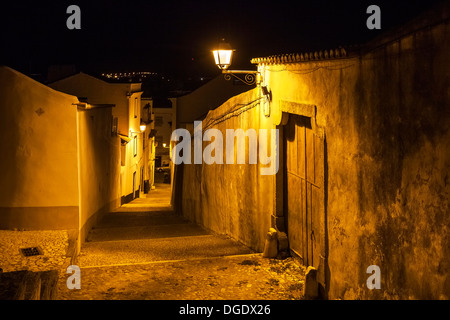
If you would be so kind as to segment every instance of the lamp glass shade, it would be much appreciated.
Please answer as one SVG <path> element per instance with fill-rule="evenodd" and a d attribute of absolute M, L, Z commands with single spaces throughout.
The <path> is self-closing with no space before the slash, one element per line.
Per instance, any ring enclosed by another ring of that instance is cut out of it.
<path fill-rule="evenodd" d="M 141 132 L 145 131 L 146 127 L 146 125 L 145 124 L 141 124 L 140 127 Z"/>
<path fill-rule="evenodd" d="M 215 61 L 216 65 L 221 69 L 226 69 L 231 65 L 233 52 L 234 51 L 231 47 L 229 43 L 226 42 L 225 43 L 223 39 L 219 44 L 217 48 L 212 51 Z"/>
<path fill-rule="evenodd" d="M 217 50 L 214 50 L 213 53 L 216 65 L 221 69 L 226 69 L 231 65 L 232 57 L 233 50 L 228 50 L 221 49 Z"/>

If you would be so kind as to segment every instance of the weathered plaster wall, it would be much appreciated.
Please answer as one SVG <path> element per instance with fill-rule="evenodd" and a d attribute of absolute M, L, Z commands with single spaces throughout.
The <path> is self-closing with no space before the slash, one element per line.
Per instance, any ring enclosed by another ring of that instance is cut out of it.
<path fill-rule="evenodd" d="M 367 231 L 358 241 L 360 261 L 378 261 L 384 273 L 384 293 L 395 296 L 418 298 L 450 298 L 450 256 L 450 238 L 449 233 L 450 219 L 448 202 L 449 196 L 448 177 L 450 165 L 450 154 L 448 146 L 450 136 L 449 89 L 450 61 L 448 57 L 450 47 L 445 39 L 450 37 L 448 20 L 444 24 L 414 33 L 382 49 L 376 50 L 364 57 L 360 70 L 356 91 L 359 105 L 367 106 L 365 111 L 355 107 L 355 125 L 358 129 L 360 152 L 366 156 L 359 159 L 357 176 L 359 223 L 368 226 Z"/>
<path fill-rule="evenodd" d="M 315 122 L 325 135 L 326 142 L 325 169 L 326 178 L 325 211 L 325 265 L 324 268 L 328 298 L 361 299 L 399 298 L 404 299 L 448 299 L 450 295 L 450 241 L 449 186 L 450 152 L 448 146 L 450 139 L 450 109 L 449 12 L 448 5 L 432 14 L 432 19 L 404 27 L 401 34 L 390 34 L 367 45 L 361 55 L 346 58 L 296 63 L 260 64 L 258 69 L 264 74 L 264 83 L 272 91 L 271 115 L 267 123 L 260 121 L 261 110 L 255 108 L 214 126 L 223 132 L 224 128 L 259 128 L 281 123 L 283 113 L 303 114 L 302 105 L 316 106 Z M 231 235 L 257 250 L 261 250 L 274 205 L 274 179 L 259 176 L 253 165 L 184 165 L 182 210 L 184 215 L 218 232 Z M 366 272 L 369 265 L 378 265 L 381 270 L 381 289 L 369 290 L 365 284 L 369 276 Z M 251 100 L 256 90 L 232 98 L 212 113 L 221 113 L 231 106 Z"/>
<path fill-rule="evenodd" d="M 270 217 L 272 210 L 273 176 L 260 175 L 260 164 L 189 164 L 183 166 L 182 211 L 184 216 L 216 232 L 228 235 L 240 241 L 246 245 L 260 252 L 263 250 L 266 234 L 270 226 Z M 258 89 L 253 89 L 230 99 L 218 108 L 209 112 L 202 124 L 204 130 L 212 128 L 220 130 L 223 137 L 224 149 L 226 145 L 226 129 L 240 129 L 271 128 L 271 120 L 264 117 L 261 113 L 259 103 L 251 103 L 252 108 L 240 114 L 210 126 L 215 120 L 235 109 L 239 109 L 240 104 L 246 104 L 257 99 Z M 203 142 L 203 150 L 207 145 L 211 142 Z M 194 155 L 194 145 L 192 141 L 192 158 Z M 248 163 L 248 153 L 245 161 Z M 224 161 L 226 154 L 224 150 Z"/>
<path fill-rule="evenodd" d="M 78 227 L 78 180 L 77 157 L 76 106 L 71 104 L 78 102 L 76 97 L 67 95 L 47 87 L 7 67 L 0 67 L 0 106 L 2 113 L 0 120 L 0 144 L 3 154 L 0 160 L 3 171 L 0 187 L 0 228 L 39 229 L 72 229 Z"/>
<path fill-rule="evenodd" d="M 111 136 L 111 107 L 107 108 L 97 108 L 84 110 L 79 107 L 78 116 L 78 132 L 80 180 L 80 239 L 84 240 L 86 233 L 97 221 L 102 215 L 110 210 L 120 206 L 120 138 L 116 136 Z"/>
<path fill-rule="evenodd" d="M 449 46 L 449 28 L 448 21 L 409 34 L 391 42 L 382 42 L 360 57 L 332 61 L 260 66 L 266 75 L 266 82 L 273 93 L 274 118 L 280 118 L 281 111 L 292 112 L 296 110 L 281 110 L 280 100 L 315 105 L 317 109 L 317 122 L 324 130 L 326 136 L 328 180 L 326 212 L 328 244 L 329 294 L 330 298 L 400 298 L 437 299 L 450 297 L 449 263 L 450 241 L 449 233 L 450 219 L 448 203 L 449 195 L 448 179 L 450 163 L 448 144 L 450 140 L 449 89 L 450 62 L 448 58 Z M 381 267 L 381 290 L 370 290 L 366 288 L 367 266 L 376 264 Z"/>

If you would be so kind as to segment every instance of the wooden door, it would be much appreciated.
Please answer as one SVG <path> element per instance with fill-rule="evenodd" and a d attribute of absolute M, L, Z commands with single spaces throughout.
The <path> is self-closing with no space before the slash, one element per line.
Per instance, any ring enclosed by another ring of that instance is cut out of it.
<path fill-rule="evenodd" d="M 287 224 L 287 231 L 290 249 L 292 253 L 300 258 L 304 265 L 310 265 L 318 268 L 321 251 L 321 241 L 324 215 L 323 196 L 324 145 L 323 140 L 311 128 L 311 118 L 294 115 L 290 115 L 284 133 L 285 149 L 285 209 Z"/>

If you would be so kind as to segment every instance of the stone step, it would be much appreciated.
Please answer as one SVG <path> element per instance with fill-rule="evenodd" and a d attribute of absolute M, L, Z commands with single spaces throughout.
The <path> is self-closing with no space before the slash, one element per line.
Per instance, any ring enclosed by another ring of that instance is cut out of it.
<path fill-rule="evenodd" d="M 150 239 L 86 242 L 83 247 L 78 258 L 77 263 L 81 268 L 88 267 L 115 265 L 123 265 L 145 263 L 160 261 L 179 260 L 192 259 L 206 257 L 216 257 L 254 253 L 251 249 L 225 236 L 213 235 L 200 235 L 198 236 L 190 236 Z"/>
<path fill-rule="evenodd" d="M 94 228 L 97 229 L 103 228 L 124 227 L 129 227 L 146 226 L 153 225 L 174 224 L 185 223 L 188 221 L 170 211 L 148 211 L 146 212 L 114 212 L 105 214 L 99 222 Z"/>
<path fill-rule="evenodd" d="M 157 211 L 170 212 L 174 212 L 174 210 L 171 206 L 164 202 L 160 203 L 144 204 L 137 204 L 133 203 L 126 204 L 120 207 L 115 209 L 113 212 L 148 212 Z"/>
<path fill-rule="evenodd" d="M 167 238 L 185 236 L 190 236 L 205 235 L 209 233 L 195 223 L 187 223 L 173 220 L 170 224 L 149 223 L 151 225 L 131 226 L 126 227 L 122 226 L 118 227 L 98 228 L 92 229 L 89 233 L 87 239 L 88 242 L 97 241 L 110 241 L 123 240 L 144 239 Z M 127 222 L 127 225 L 136 224 Z M 167 219 L 163 221 L 168 223 Z"/>

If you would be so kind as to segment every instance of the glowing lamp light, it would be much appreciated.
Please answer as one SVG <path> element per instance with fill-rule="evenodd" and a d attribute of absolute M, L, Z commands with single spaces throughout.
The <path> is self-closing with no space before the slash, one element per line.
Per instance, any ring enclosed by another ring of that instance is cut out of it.
<path fill-rule="evenodd" d="M 233 52 L 236 50 L 231 49 L 231 47 L 229 43 L 224 42 L 223 38 L 221 43 L 220 41 L 218 48 L 212 51 L 215 61 L 216 65 L 220 68 L 219 69 L 225 70 L 231 65 Z"/>
<path fill-rule="evenodd" d="M 141 118 L 140 127 L 140 131 L 143 132 L 146 130 L 146 123 L 142 121 L 142 120 Z"/>

